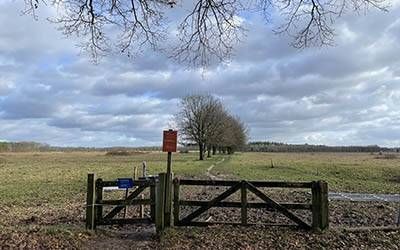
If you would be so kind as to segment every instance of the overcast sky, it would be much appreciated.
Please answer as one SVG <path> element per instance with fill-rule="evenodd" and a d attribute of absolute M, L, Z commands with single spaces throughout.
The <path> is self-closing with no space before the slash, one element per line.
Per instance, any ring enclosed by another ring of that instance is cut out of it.
<path fill-rule="evenodd" d="M 286 142 L 337 145 L 363 145 L 400 146 L 400 6 L 395 4 L 389 13 L 370 11 L 368 15 L 346 16 L 336 24 L 336 47 L 297 50 L 289 46 L 290 39 L 272 34 L 271 27 L 249 19 L 247 38 L 236 48 L 235 55 L 229 64 L 212 67 L 203 76 L 201 71 L 189 70 L 172 62 L 161 54 L 149 52 L 132 60 L 122 55 L 112 55 L 102 59 L 98 65 L 92 64 L 89 57 L 80 54 L 73 38 L 65 39 L 54 25 L 44 20 L 50 13 L 44 10 L 38 21 L 33 21 L 31 16 L 24 16 L 20 14 L 23 7 L 14 1 L 0 0 L 0 140 L 15 141 L 34 141 L 63 146 L 126 146 L 159 145 L 163 129 L 167 128 L 172 116 L 176 112 L 179 98 L 191 93 L 212 93 L 220 98 L 231 112 L 241 117 L 250 128 L 250 140 L 265 140 Z"/>

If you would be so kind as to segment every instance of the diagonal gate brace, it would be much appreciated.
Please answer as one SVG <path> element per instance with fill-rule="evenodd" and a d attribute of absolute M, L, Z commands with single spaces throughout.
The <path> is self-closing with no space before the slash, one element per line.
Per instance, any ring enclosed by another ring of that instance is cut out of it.
<path fill-rule="evenodd" d="M 127 197 L 125 201 L 130 201 L 137 197 L 140 193 L 144 191 L 148 185 L 143 185 L 145 186 L 140 186 L 136 189 Z M 111 210 L 104 218 L 105 219 L 110 219 L 117 215 L 120 211 L 122 211 L 125 206 L 118 206 Z"/>
<path fill-rule="evenodd" d="M 309 225 L 305 222 L 299 217 L 278 203 L 264 194 L 263 192 L 258 189 L 253 185 L 250 183 L 246 181 L 247 187 L 249 190 L 263 200 L 269 205 L 296 223 L 302 228 L 307 229 L 311 229 L 311 226 Z"/>
<path fill-rule="evenodd" d="M 207 203 L 206 205 L 199 208 L 184 218 L 180 221 L 180 224 L 186 224 L 190 223 L 193 219 L 197 217 L 215 205 L 219 202 L 231 195 L 241 188 L 241 184 L 239 181 L 238 183 L 232 186 L 224 192 L 219 195 Z"/>

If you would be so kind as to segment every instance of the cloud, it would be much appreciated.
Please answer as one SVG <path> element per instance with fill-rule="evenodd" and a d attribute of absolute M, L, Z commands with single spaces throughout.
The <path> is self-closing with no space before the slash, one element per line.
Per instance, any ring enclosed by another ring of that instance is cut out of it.
<path fill-rule="evenodd" d="M 400 113 L 398 109 L 400 102 L 400 62 L 397 55 L 400 50 L 400 6 L 395 5 L 389 13 L 373 11 L 366 16 L 346 15 L 336 25 L 337 38 L 335 47 L 297 50 L 289 46 L 290 40 L 287 36 L 277 36 L 257 18 L 249 18 L 245 20 L 248 30 L 247 37 L 239 44 L 231 61 L 222 65 L 213 65 L 205 72 L 198 70 L 188 70 L 172 61 L 164 54 L 148 50 L 133 58 L 112 54 L 95 65 L 75 47 L 76 42 L 73 38 L 65 39 L 55 26 L 46 22 L 45 17 L 54 13 L 43 8 L 39 21 L 35 21 L 29 16 L 20 15 L 21 5 L 11 1 L 2 1 L 0 20 L 0 133 L 0 139 L 11 140 L 30 140 L 58 145 L 82 146 L 149 145 L 160 145 L 162 129 L 167 128 L 176 112 L 180 97 L 194 93 L 210 93 L 220 98 L 231 111 L 248 124 L 251 140 L 271 140 L 298 143 L 313 143 L 335 145 L 379 144 L 389 146 L 397 146 L 400 141 Z"/>

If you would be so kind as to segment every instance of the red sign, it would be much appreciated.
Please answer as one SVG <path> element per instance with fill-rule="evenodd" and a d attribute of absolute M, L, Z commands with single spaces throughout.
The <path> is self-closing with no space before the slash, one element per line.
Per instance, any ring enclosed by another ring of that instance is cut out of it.
<path fill-rule="evenodd" d="M 165 152 L 176 152 L 177 150 L 177 131 L 169 130 L 165 131 L 163 131 L 163 147 L 162 151 Z"/>

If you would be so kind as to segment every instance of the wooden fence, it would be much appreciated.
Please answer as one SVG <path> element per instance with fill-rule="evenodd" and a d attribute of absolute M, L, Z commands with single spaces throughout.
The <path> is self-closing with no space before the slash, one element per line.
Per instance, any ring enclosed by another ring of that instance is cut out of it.
<path fill-rule="evenodd" d="M 161 173 L 155 178 L 134 180 L 132 189 L 125 199 L 109 200 L 103 199 L 103 187 L 118 187 L 118 181 L 105 181 L 96 178 L 95 174 L 88 174 L 86 217 L 86 227 L 93 230 L 99 225 L 126 224 L 149 223 L 155 223 L 157 231 L 161 232 L 165 228 L 173 225 L 178 226 L 202 226 L 214 224 L 231 224 L 248 225 L 248 209 L 267 209 L 279 212 L 295 223 L 299 228 L 318 230 L 325 230 L 328 226 L 328 188 L 327 183 L 322 181 L 312 182 L 287 182 L 253 181 L 198 180 L 174 178 L 172 188 L 172 174 Z M 269 197 L 259 188 L 304 188 L 311 189 L 312 197 L 312 203 L 279 203 Z M 180 200 L 180 192 L 181 186 L 224 186 L 229 188 L 214 198 L 208 201 L 194 200 Z M 241 209 L 241 222 L 218 222 L 196 221 L 194 220 L 212 207 L 229 207 Z M 128 206 L 150 205 L 150 216 L 146 218 L 117 218 L 118 214 Z M 312 212 L 311 225 L 290 210 L 308 210 Z M 199 207 L 183 218 L 180 218 L 180 206 L 192 206 Z M 240 201 L 225 201 L 223 200 L 240 190 Z M 248 192 L 253 193 L 264 202 L 248 202 Z M 151 190 L 148 198 L 138 196 L 148 188 Z M 106 215 L 103 210 L 103 206 L 114 206 Z"/>
<path fill-rule="evenodd" d="M 103 187 L 114 187 L 118 186 L 118 181 L 104 181 L 101 179 L 96 179 L 95 173 L 88 174 L 86 216 L 86 228 L 90 229 L 94 229 L 99 225 L 126 224 L 149 223 L 154 223 L 155 219 L 156 193 L 156 184 L 157 180 L 153 178 L 149 179 L 144 179 L 134 180 L 132 191 L 125 199 L 109 200 L 103 200 Z M 144 218 L 116 218 L 118 214 L 128 206 L 134 206 L 137 205 L 146 205 L 150 206 L 150 217 Z M 148 188 L 150 189 L 150 198 L 138 198 L 141 193 Z M 106 214 L 103 213 L 103 206 L 114 206 L 114 208 Z"/>
<path fill-rule="evenodd" d="M 322 181 L 312 182 L 279 182 L 257 181 L 247 181 L 203 180 L 181 179 L 174 179 L 174 225 L 179 226 L 203 226 L 215 224 L 232 224 L 249 225 L 248 220 L 248 208 L 255 209 L 267 208 L 279 212 L 294 222 L 301 228 L 317 230 L 325 230 L 328 226 L 328 190 L 327 183 Z M 269 197 L 258 188 L 262 187 L 275 188 L 307 188 L 311 189 L 312 197 L 312 203 L 278 203 Z M 180 192 L 181 186 L 224 186 L 229 187 L 228 189 L 209 201 L 189 200 L 184 200 L 180 199 Z M 241 222 L 218 222 L 194 221 L 194 219 L 213 207 L 232 207 L 241 209 Z M 312 210 L 311 225 L 289 210 L 300 210 Z M 180 206 L 193 206 L 200 207 L 183 218 L 180 218 Z M 223 200 L 240 190 L 241 196 L 241 202 L 223 201 Z M 258 202 L 248 202 L 248 190 L 264 201 L 262 203 Z"/>

